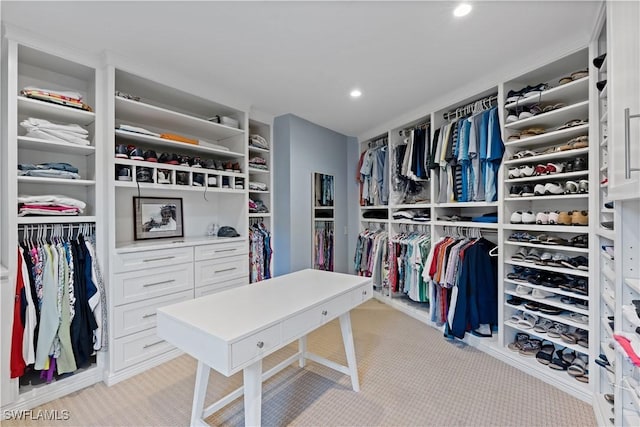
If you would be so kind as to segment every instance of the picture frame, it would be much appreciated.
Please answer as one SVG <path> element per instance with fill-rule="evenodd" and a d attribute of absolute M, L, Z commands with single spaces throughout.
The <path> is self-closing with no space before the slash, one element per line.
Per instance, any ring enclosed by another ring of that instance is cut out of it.
<path fill-rule="evenodd" d="M 182 198 L 142 197 L 133 197 L 134 227 L 134 240 L 144 240 L 162 238 L 170 238 L 183 237 L 184 233 L 183 224 L 183 207 Z"/>

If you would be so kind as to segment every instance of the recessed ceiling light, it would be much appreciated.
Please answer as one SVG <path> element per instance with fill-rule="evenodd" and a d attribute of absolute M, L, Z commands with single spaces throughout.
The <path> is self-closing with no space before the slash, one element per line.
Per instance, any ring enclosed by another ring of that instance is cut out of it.
<path fill-rule="evenodd" d="M 361 96 L 362 94 L 362 93 L 359 89 L 355 89 L 350 92 L 350 96 L 353 98 L 357 98 Z"/>
<path fill-rule="evenodd" d="M 467 3 L 462 3 L 456 7 L 453 13 L 455 17 L 462 17 L 468 14 L 469 14 L 472 9 L 471 5 Z"/>

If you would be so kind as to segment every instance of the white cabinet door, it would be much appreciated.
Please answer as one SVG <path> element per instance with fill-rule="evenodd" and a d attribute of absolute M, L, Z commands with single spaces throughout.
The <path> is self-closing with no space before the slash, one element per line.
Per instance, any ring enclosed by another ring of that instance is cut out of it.
<path fill-rule="evenodd" d="M 608 46 L 607 59 L 609 70 L 608 74 L 609 112 L 609 151 L 608 155 L 609 167 L 609 199 L 614 200 L 640 198 L 640 1 L 608 1 L 607 6 L 607 33 Z M 625 118 L 625 110 L 629 115 L 638 117 Z"/>

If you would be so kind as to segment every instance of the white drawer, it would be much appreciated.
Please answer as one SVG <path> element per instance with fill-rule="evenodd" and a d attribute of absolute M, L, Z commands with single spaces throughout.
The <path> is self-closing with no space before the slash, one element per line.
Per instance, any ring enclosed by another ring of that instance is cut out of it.
<path fill-rule="evenodd" d="M 239 286 L 246 285 L 250 282 L 248 276 L 238 278 L 216 283 L 209 284 L 204 286 L 197 286 L 195 289 L 195 298 L 202 296 L 211 294 L 226 289 Z"/>
<path fill-rule="evenodd" d="M 248 254 L 248 245 L 247 241 L 233 241 L 235 242 L 230 242 L 198 246 L 195 247 L 195 260 L 197 261 L 213 259 L 227 257 L 231 256 Z"/>
<path fill-rule="evenodd" d="M 146 299 L 170 294 L 186 290 L 193 290 L 193 269 L 192 264 L 181 264 L 174 266 L 164 267 L 118 274 L 114 275 L 114 304 L 119 305 L 126 304 Z"/>
<path fill-rule="evenodd" d="M 114 337 L 118 338 L 148 329 L 156 326 L 156 309 L 164 306 L 193 298 L 193 290 L 188 290 L 173 294 L 155 298 L 121 306 L 115 307 L 113 311 L 114 315 Z"/>
<path fill-rule="evenodd" d="M 113 259 L 113 271 L 117 273 L 159 267 L 191 262 L 193 261 L 193 251 L 192 247 L 183 247 L 178 248 L 133 252 L 118 254 L 114 254 Z"/>
<path fill-rule="evenodd" d="M 152 329 L 114 340 L 114 348 L 111 350 L 114 354 L 114 367 L 116 371 L 126 368 L 135 364 L 143 362 L 151 358 L 162 354 L 175 348 L 170 344 L 156 335 L 156 327 Z"/>
<path fill-rule="evenodd" d="M 299 313 L 284 321 L 282 327 L 283 342 L 286 342 L 290 340 L 304 335 L 309 331 L 314 329 L 321 325 L 323 321 L 323 314 L 322 316 L 323 307 L 318 306 Z"/>
<path fill-rule="evenodd" d="M 350 291 L 350 292 L 337 297 L 329 301 L 322 305 L 322 321 L 323 323 L 331 320 L 347 312 L 357 304 L 354 301 L 354 291 Z"/>
<path fill-rule="evenodd" d="M 237 256 L 236 257 L 222 258 L 213 260 L 199 261 L 195 261 L 195 283 L 197 287 L 200 287 L 215 283 L 219 283 L 240 277 L 247 276 L 249 272 L 249 261 L 247 256 Z"/>
<path fill-rule="evenodd" d="M 252 335 L 232 344 L 231 345 L 231 352 L 232 368 L 236 368 L 255 358 L 263 357 L 262 355 L 280 344 L 280 324 L 277 324 L 253 334 Z"/>
<path fill-rule="evenodd" d="M 373 294 L 373 287 L 371 282 L 367 284 L 362 286 L 353 291 L 352 292 L 354 302 L 356 306 L 365 301 L 372 298 Z"/>

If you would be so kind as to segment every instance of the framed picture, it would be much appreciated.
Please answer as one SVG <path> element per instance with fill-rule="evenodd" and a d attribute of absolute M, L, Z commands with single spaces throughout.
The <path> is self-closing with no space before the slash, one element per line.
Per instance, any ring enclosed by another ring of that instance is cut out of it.
<path fill-rule="evenodd" d="M 183 215 L 182 198 L 139 197 L 133 197 L 134 211 L 134 240 L 140 240 L 162 238 L 168 238 L 183 237 Z"/>

